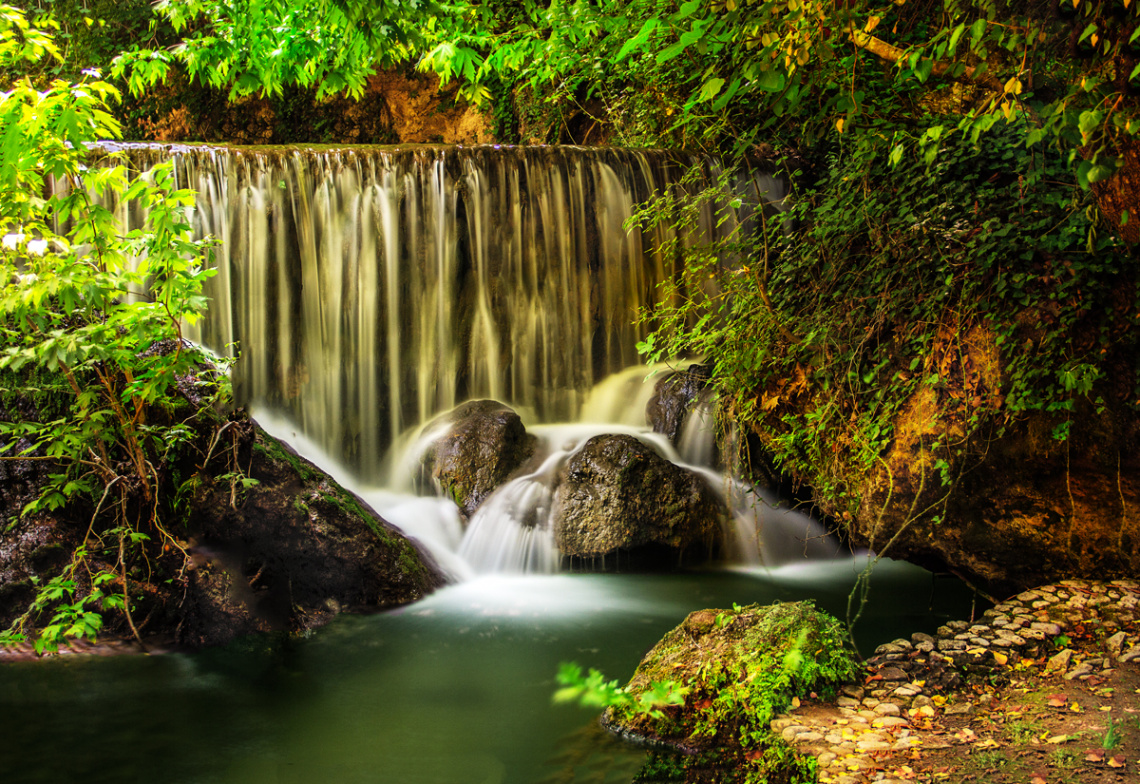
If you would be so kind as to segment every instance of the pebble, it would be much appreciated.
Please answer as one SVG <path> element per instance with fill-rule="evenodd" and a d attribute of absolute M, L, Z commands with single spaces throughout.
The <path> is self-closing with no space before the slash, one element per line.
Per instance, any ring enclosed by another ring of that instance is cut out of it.
<path fill-rule="evenodd" d="M 1105 641 L 1106 648 L 1110 655 L 1114 657 L 1119 657 L 1122 653 L 1128 636 L 1123 632 L 1118 632 Z"/>
<path fill-rule="evenodd" d="M 844 685 L 831 713 L 776 717 L 770 727 L 806 753 L 817 753 L 819 780 L 828 784 L 903 784 L 901 766 L 907 764 L 912 749 L 925 743 L 935 748 L 939 739 L 921 735 L 938 714 L 968 716 L 992 703 L 984 693 L 974 703 L 963 701 L 940 705 L 923 691 L 950 692 L 971 680 L 987 678 L 1018 661 L 1021 656 L 1034 658 L 1050 651 L 1048 641 L 1061 635 L 1068 626 L 1092 619 L 1107 631 L 1135 621 L 1131 611 L 1140 606 L 1140 582 L 1129 580 L 1107 583 L 1073 580 L 1025 592 L 983 613 L 984 622 L 951 621 L 939 627 L 935 635 L 919 632 L 880 646 L 864 664 L 869 672 L 878 675 L 875 689 L 868 690 L 854 684 Z M 1125 632 L 1117 632 L 1104 641 L 1104 654 L 1079 661 L 1073 649 L 1062 649 L 1048 660 L 1047 669 L 1071 680 L 1089 679 L 1093 674 L 1110 672 L 1113 664 L 1140 661 L 1140 644 Z"/>
<path fill-rule="evenodd" d="M 1047 663 L 1046 669 L 1059 671 L 1068 669 L 1070 663 L 1074 653 L 1071 649 L 1065 648 L 1050 658 Z"/>

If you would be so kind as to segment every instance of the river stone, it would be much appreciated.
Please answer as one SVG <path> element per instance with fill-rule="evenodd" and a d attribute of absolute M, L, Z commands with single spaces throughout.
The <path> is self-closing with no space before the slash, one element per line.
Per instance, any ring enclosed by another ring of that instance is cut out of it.
<path fill-rule="evenodd" d="M 857 663 L 844 645 L 845 633 L 839 621 L 815 609 L 810 601 L 697 612 L 702 618 L 686 621 L 666 634 L 644 657 L 626 688 L 635 702 L 657 683 L 671 682 L 689 689 L 682 705 L 663 707 L 655 716 L 627 705 L 608 708 L 603 717 L 603 725 L 626 736 L 688 752 L 716 751 L 716 758 L 730 759 L 742 752 L 761 751 L 781 735 L 794 737 L 808 729 L 800 724 L 774 719 L 791 706 L 793 697 L 835 691 L 841 683 L 857 674 Z M 756 771 L 758 780 L 790 781 L 787 770 Z M 703 620 L 709 616 L 718 620 L 710 627 Z M 700 780 L 728 780 L 714 777 Z"/>
<path fill-rule="evenodd" d="M 639 548 L 660 549 L 682 554 L 694 545 L 709 553 L 718 544 L 726 511 L 723 504 L 702 477 L 659 456 L 648 445 L 629 435 L 604 435 L 593 437 L 567 461 L 560 474 L 552 505 L 552 517 L 556 544 L 564 556 L 596 558 L 621 551 L 627 552 Z"/>
<path fill-rule="evenodd" d="M 288 447 L 249 422 L 238 425 L 237 463 L 256 484 L 236 492 L 228 480 L 204 478 L 190 499 L 187 516 L 195 542 L 189 551 L 194 560 L 185 591 L 178 605 L 177 643 L 194 647 L 221 644 L 247 634 L 271 631 L 298 632 L 324 624 L 342 609 L 374 610 L 420 599 L 444 581 L 430 559 L 366 505 Z"/>
<path fill-rule="evenodd" d="M 527 433 L 519 415 L 507 406 L 492 400 L 479 400 L 462 404 L 441 419 L 452 424 L 445 434 L 437 439 L 424 455 L 423 466 L 443 493 L 454 500 L 465 520 L 469 519 L 484 499 L 523 465 L 535 452 L 537 438 Z"/>
<path fill-rule="evenodd" d="M 665 435 L 676 445 L 679 441 L 686 416 L 699 401 L 702 394 L 709 383 L 710 373 L 709 367 L 695 363 L 686 370 L 667 374 L 657 381 L 653 395 L 646 406 L 646 421 L 655 432 Z"/>

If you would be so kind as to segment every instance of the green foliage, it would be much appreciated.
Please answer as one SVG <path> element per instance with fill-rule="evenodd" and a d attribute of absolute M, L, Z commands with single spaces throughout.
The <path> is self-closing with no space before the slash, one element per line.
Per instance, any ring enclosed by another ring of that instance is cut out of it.
<path fill-rule="evenodd" d="M 1104 734 L 1101 741 L 1102 748 L 1106 751 L 1112 751 L 1121 743 L 1122 737 L 1122 730 L 1123 720 L 1118 720 L 1108 717 L 1106 721 Z"/>
<path fill-rule="evenodd" d="M 619 707 L 655 718 L 663 718 L 664 714 L 661 709 L 668 706 L 682 705 L 689 688 L 680 686 L 673 681 L 655 682 L 646 690 L 635 696 L 628 689 L 619 687 L 616 680 L 607 681 L 601 672 L 592 668 L 584 675 L 580 666 L 571 662 L 563 662 L 557 674 L 557 681 L 561 687 L 554 695 L 553 700 L 558 703 L 576 703 L 585 708 L 600 709 Z"/>
<path fill-rule="evenodd" d="M 1138 379 L 1136 293 L 1127 283 L 1136 273 L 1136 257 L 1103 225 L 1089 195 L 1067 177 L 1064 155 L 1020 146 L 1023 128 L 1012 124 L 973 139 L 969 121 L 930 117 L 922 124 L 884 123 L 876 136 L 853 137 L 825 147 L 794 175 L 802 182 L 793 207 L 783 213 L 741 220 L 739 232 L 714 246 L 699 240 L 699 215 L 741 212 L 726 181 L 691 198 L 663 193 L 634 216 L 645 227 L 665 224 L 693 234 L 690 248 L 682 242 L 663 251 L 683 254 L 685 274 L 666 284 L 661 306 L 644 316 L 657 331 L 639 347 L 650 361 L 697 355 L 709 357 L 722 405 L 745 427 L 756 426 L 773 436 L 767 444 L 783 467 L 851 514 L 860 505 L 862 478 L 877 468 L 900 411 L 922 391 L 936 402 L 946 433 L 931 441 L 930 487 L 948 489 L 986 440 L 1034 410 L 1055 415 L 1061 439 L 1078 410 L 1105 406 L 1095 384 L 1110 372 Z M 926 156 L 918 145 L 893 156 L 903 137 L 937 145 L 937 156 Z"/>
<path fill-rule="evenodd" d="M 332 0 L 241 0 L 235 4 L 196 0 L 162 0 L 155 5 L 155 12 L 186 38 L 176 46 L 168 49 L 133 48 L 116 59 L 114 74 L 126 77 L 131 90 L 136 93 L 164 79 L 175 62 L 185 67 L 191 77 L 215 87 L 229 86 L 231 98 L 256 92 L 280 95 L 286 85 L 315 86 L 319 97 L 340 91 L 359 98 L 374 68 L 403 61 L 422 45 L 425 31 L 420 28 L 441 9 L 433 0 L 387 0 L 377 3 L 345 3 Z"/>
<path fill-rule="evenodd" d="M 809 602 L 697 612 L 668 634 L 645 657 L 628 686 L 620 687 L 594 670 L 584 677 L 578 665 L 564 665 L 558 679 L 565 687 L 556 697 L 580 702 L 589 707 L 608 707 L 608 720 L 626 731 L 685 749 L 688 756 L 681 758 L 660 757 L 651 762 L 651 769 L 678 779 L 686 769 L 713 765 L 722 781 L 761 782 L 771 779 L 802 781 L 815 780 L 812 764 L 799 758 L 769 729 L 775 714 L 789 709 L 794 697 L 814 691 L 826 692 L 856 674 L 855 662 L 845 645 L 846 635 L 837 620 L 817 611 Z"/>
<path fill-rule="evenodd" d="M 65 637 L 92 636 L 100 626 L 93 609 L 129 611 L 128 601 L 106 596 L 107 568 L 92 568 L 93 559 L 116 566 L 124 598 L 127 594 L 127 562 L 142 554 L 152 534 L 177 546 L 164 524 L 163 492 L 199 435 L 197 429 L 211 424 L 210 405 L 228 398 L 228 383 L 201 351 L 182 340 L 182 325 L 197 320 L 207 304 L 201 288 L 211 272 L 209 242 L 191 240 L 187 213 L 194 203 L 191 191 L 175 188 L 170 164 L 139 174 L 91 145 L 120 135 L 107 103 L 117 98 L 115 87 L 88 75 L 75 83 L 58 79 L 38 90 L 25 77 L 0 96 L 0 386 L 8 399 L 22 399 L 32 413 L 15 419 L 0 417 L 0 460 L 45 461 L 49 468 L 42 494 L 20 512 L 25 515 L 85 508 L 92 519 L 64 574 L 49 581 L 3 641 L 19 641 L 25 624 L 51 614 L 36 643 L 37 650 L 52 649 Z M 50 38 L 30 25 L 20 10 L 0 5 L 0 64 L 8 66 L 59 54 Z M 113 212 L 129 206 L 146 214 L 145 227 L 123 234 Z"/>

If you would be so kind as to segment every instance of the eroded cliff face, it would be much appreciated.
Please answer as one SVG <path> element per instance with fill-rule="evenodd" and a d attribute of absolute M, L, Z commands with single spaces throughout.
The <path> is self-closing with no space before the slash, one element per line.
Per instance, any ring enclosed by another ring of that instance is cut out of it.
<path fill-rule="evenodd" d="M 1069 578 L 1114 579 L 1140 573 L 1140 418 L 1125 395 L 1111 394 L 1112 379 L 1086 397 L 1076 398 L 1069 439 L 1062 441 L 1053 436 L 1061 417 L 1040 412 L 1016 416 L 1001 431 L 969 428 L 976 401 L 1001 394 L 1003 378 L 994 333 L 976 326 L 959 341 L 960 352 L 946 370 L 945 384 L 921 387 L 894 417 L 894 438 L 873 468 L 862 475 L 846 477 L 855 497 L 862 499 L 855 513 L 842 510 L 836 500 L 816 493 L 816 503 L 848 530 L 854 542 L 893 557 L 956 573 L 998 596 L 1041 583 Z"/>

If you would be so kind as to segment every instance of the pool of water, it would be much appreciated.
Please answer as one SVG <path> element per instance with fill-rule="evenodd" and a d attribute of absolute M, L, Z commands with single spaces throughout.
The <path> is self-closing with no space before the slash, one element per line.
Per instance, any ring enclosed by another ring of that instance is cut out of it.
<path fill-rule="evenodd" d="M 551 703 L 558 663 L 570 659 L 626 680 L 646 651 L 692 609 L 810 598 L 842 618 L 848 592 L 865 557 L 773 569 L 728 570 L 664 575 L 598 575 L 486 576 L 450 586 L 424 600 L 392 612 L 368 616 L 344 616 L 307 637 L 284 640 L 256 639 L 201 653 L 111 657 L 70 657 L 0 665 L 0 767 L 5 784 L 76 781 L 160 784 L 362 783 L 423 784 L 573 784 L 580 782 L 629 782 L 642 763 L 643 753 L 604 734 L 591 711 Z M 878 643 L 916 631 L 931 631 L 946 619 L 970 616 L 971 594 L 963 585 L 908 565 L 886 561 L 876 568 L 869 606 L 856 632 L 865 654 Z"/>

